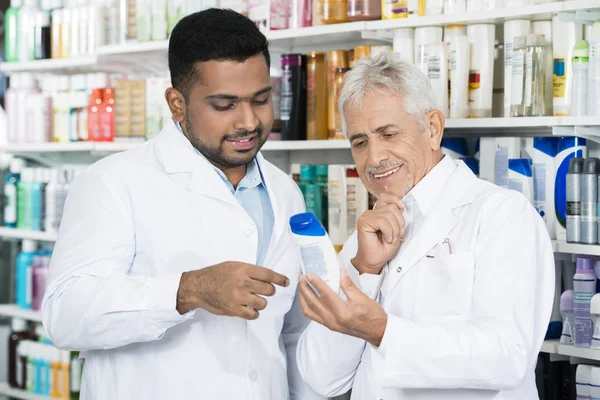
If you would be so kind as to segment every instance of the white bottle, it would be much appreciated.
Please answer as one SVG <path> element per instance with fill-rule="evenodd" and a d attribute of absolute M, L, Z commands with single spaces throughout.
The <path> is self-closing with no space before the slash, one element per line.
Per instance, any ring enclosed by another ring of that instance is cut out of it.
<path fill-rule="evenodd" d="M 588 96 L 587 92 L 588 88 L 589 49 L 587 41 L 581 40 L 576 43 L 573 52 L 572 64 L 573 72 L 572 102 L 571 107 L 571 116 L 587 116 L 587 108 Z"/>
<path fill-rule="evenodd" d="M 328 215 L 329 227 L 328 231 L 337 252 L 341 251 L 344 244 L 347 239 L 347 202 L 346 195 L 347 191 L 346 184 L 346 171 L 344 165 L 329 165 L 328 170 Z"/>
<path fill-rule="evenodd" d="M 470 50 L 470 45 L 466 36 L 461 36 L 454 39 L 450 45 L 450 118 L 464 118 L 468 117 L 469 111 L 468 95 L 469 87 Z"/>
<path fill-rule="evenodd" d="M 59 224 L 57 205 L 57 199 L 59 195 L 60 187 L 60 170 L 52 168 L 49 181 L 46 187 L 44 203 L 45 207 L 45 216 L 43 229 L 47 232 L 57 232 Z"/>
<path fill-rule="evenodd" d="M 591 389 L 590 391 L 592 400 L 600 399 L 600 368 L 598 367 L 592 367 L 591 372 L 590 385 Z"/>
<path fill-rule="evenodd" d="M 448 93 L 448 49 L 446 43 L 441 42 L 439 43 L 432 43 L 428 45 L 427 75 L 434 92 L 436 100 L 436 108 L 441 111 L 445 118 L 449 118 Z"/>
<path fill-rule="evenodd" d="M 589 56 L 588 97 L 589 97 L 588 104 L 588 116 L 600 116 L 600 20 L 598 20 L 593 24 L 591 36 L 588 40 L 589 46 Z"/>
<path fill-rule="evenodd" d="M 104 8 L 99 6 L 96 4 L 92 4 L 87 7 L 87 18 L 88 22 L 87 31 L 87 54 L 93 54 L 97 48 L 106 44 L 106 26 L 104 14 Z"/>
<path fill-rule="evenodd" d="M 591 388 L 590 384 L 591 376 L 591 372 L 592 366 L 588 365 L 581 364 L 577 366 L 576 373 L 576 391 L 577 399 L 591 399 Z"/>
<path fill-rule="evenodd" d="M 39 10 L 37 0 L 25 0 L 22 7 L 19 9 L 18 16 L 18 30 L 19 34 L 18 41 L 18 50 L 19 62 L 35 60 L 35 32 L 36 16 Z"/>
<path fill-rule="evenodd" d="M 574 46 L 577 41 L 582 39 L 582 25 L 571 22 L 561 22 L 557 14 L 552 20 L 553 41 L 552 45 L 554 62 L 553 69 L 553 113 L 557 116 L 569 116 L 571 111 L 571 100 L 572 82 L 573 78 L 572 73 L 571 62 Z"/>
<path fill-rule="evenodd" d="M 514 42 L 515 38 L 528 35 L 531 29 L 531 22 L 528 20 L 514 20 L 505 22 L 504 27 L 504 117 L 510 117 L 510 109 L 512 97 L 512 88 L 514 87 L 512 82 L 513 54 Z M 516 88 L 521 87 L 522 92 L 522 78 Z M 517 96 L 515 101 L 519 101 L 519 96 Z"/>
<path fill-rule="evenodd" d="M 19 107 L 18 102 L 20 90 L 21 90 L 20 83 L 21 74 L 15 73 L 10 76 L 10 85 L 5 94 L 5 102 L 7 118 L 7 138 L 9 143 L 17 143 L 18 139 L 17 134 L 18 134 L 19 116 Z"/>
<path fill-rule="evenodd" d="M 477 24 L 468 26 L 468 33 L 469 41 L 472 45 L 471 50 L 470 76 L 469 99 L 470 117 L 487 118 L 492 117 L 493 80 L 494 74 L 495 38 L 495 25 L 491 24 Z"/>
<path fill-rule="evenodd" d="M 28 105 L 29 100 L 32 94 L 38 93 L 40 89 L 37 89 L 35 80 L 32 74 L 28 73 L 23 73 L 20 78 L 20 90 L 18 96 L 17 107 L 18 118 L 17 129 L 17 136 L 16 141 L 19 143 L 25 143 L 29 142 L 30 134 L 32 127 L 30 117 L 28 113 L 30 111 Z"/>
<path fill-rule="evenodd" d="M 152 32 L 151 39 L 154 41 L 167 39 L 168 30 L 167 17 L 167 7 L 166 0 L 152 0 L 151 11 L 152 9 Z"/>
<path fill-rule="evenodd" d="M 323 279 L 334 292 L 338 293 L 340 285 L 340 268 L 336 252 L 334 246 L 322 224 L 313 213 L 303 213 L 294 215 L 290 219 L 290 227 L 300 255 L 301 265 L 303 274 L 311 273 L 316 275 Z"/>
<path fill-rule="evenodd" d="M 40 84 L 41 90 L 36 91 L 29 96 L 27 103 L 27 111 L 30 123 L 30 129 L 28 129 L 29 142 L 36 143 L 45 143 L 51 141 L 52 108 L 51 93 L 52 77 L 45 77 L 40 80 Z"/>
<path fill-rule="evenodd" d="M 85 6 L 80 6 L 78 11 L 79 17 L 79 24 L 77 28 L 78 36 L 78 44 L 79 46 L 77 52 L 80 55 L 84 55 L 89 54 L 89 41 L 88 36 L 90 28 L 89 25 L 89 7 Z"/>
<path fill-rule="evenodd" d="M 592 321 L 593 327 L 593 331 L 591 344 L 590 348 L 596 349 L 600 349 L 600 294 L 597 294 L 592 297 L 590 304 L 590 313 Z"/>
<path fill-rule="evenodd" d="M 104 8 L 104 12 L 106 32 L 106 45 L 117 45 L 120 41 L 121 32 L 119 2 L 118 0 L 106 0 L 106 5 Z"/>
<path fill-rule="evenodd" d="M 531 163 L 531 159 L 508 159 L 508 189 L 515 190 L 520 192 L 533 204 L 533 179 Z"/>
<path fill-rule="evenodd" d="M 404 61 L 414 64 L 415 60 L 414 58 L 415 50 L 414 51 L 415 43 L 415 34 L 414 29 L 410 28 L 402 28 L 394 30 L 393 45 L 393 49 L 394 53 L 399 54 L 399 58 Z"/>
<path fill-rule="evenodd" d="M 356 223 L 358 218 L 368 210 L 369 204 L 369 194 L 367 190 L 360 179 L 356 169 L 352 167 L 347 169 L 346 178 L 347 215 L 347 237 L 350 237 L 356 229 Z"/>
<path fill-rule="evenodd" d="M 81 38 L 79 34 L 80 30 L 81 20 L 81 12 L 79 7 L 73 6 L 71 9 L 71 30 L 70 28 L 71 36 L 69 44 L 70 46 L 69 52 L 71 57 L 76 57 L 81 55 L 81 48 L 80 44 Z"/>

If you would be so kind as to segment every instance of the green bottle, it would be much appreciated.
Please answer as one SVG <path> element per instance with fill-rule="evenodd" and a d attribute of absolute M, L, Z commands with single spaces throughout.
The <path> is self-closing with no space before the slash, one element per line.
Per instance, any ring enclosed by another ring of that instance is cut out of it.
<path fill-rule="evenodd" d="M 22 0 L 11 0 L 11 5 L 7 10 L 5 16 L 5 60 L 8 62 L 13 62 L 18 61 L 18 19 L 19 7 L 21 6 Z"/>

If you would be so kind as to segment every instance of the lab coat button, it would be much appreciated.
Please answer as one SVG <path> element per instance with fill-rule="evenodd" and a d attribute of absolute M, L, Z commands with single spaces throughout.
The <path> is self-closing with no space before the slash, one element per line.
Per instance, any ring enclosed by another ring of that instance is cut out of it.
<path fill-rule="evenodd" d="M 399 265 L 396 270 L 398 272 L 396 273 L 401 273 L 402 269 L 401 265 L 400 267 Z"/>
<path fill-rule="evenodd" d="M 253 231 L 249 229 L 245 231 L 245 236 L 248 238 L 252 237 L 253 233 Z"/>
<path fill-rule="evenodd" d="M 251 371 L 249 375 L 250 380 L 253 382 L 255 382 L 256 381 L 258 376 L 257 377 L 257 372 L 255 371 Z"/>

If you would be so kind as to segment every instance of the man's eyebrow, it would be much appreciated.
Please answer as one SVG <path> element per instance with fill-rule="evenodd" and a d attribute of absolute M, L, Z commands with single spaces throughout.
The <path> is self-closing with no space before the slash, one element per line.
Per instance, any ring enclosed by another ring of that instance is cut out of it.
<path fill-rule="evenodd" d="M 397 126 L 393 124 L 386 124 L 388 125 L 381 126 L 374 130 L 374 133 L 380 134 L 384 133 L 389 129 Z"/>
<path fill-rule="evenodd" d="M 230 94 L 214 94 L 216 95 L 211 95 L 206 97 L 206 100 L 230 100 L 234 101 L 242 99 L 238 96 Z M 259 90 L 256 92 L 251 96 L 252 98 L 271 91 L 273 87 L 269 86 Z"/>
<path fill-rule="evenodd" d="M 355 133 L 357 134 L 353 134 L 349 137 L 349 141 L 351 142 L 355 140 L 361 139 L 366 137 L 368 136 L 364 133 Z"/>

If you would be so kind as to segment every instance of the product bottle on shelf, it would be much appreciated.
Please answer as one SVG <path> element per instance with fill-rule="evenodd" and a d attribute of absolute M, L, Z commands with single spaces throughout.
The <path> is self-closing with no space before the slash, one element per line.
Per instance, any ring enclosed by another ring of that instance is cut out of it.
<path fill-rule="evenodd" d="M 34 176 L 33 181 L 31 185 L 31 206 L 30 210 L 31 214 L 31 218 L 30 229 L 36 231 L 41 231 L 41 223 L 42 201 L 42 188 L 44 184 L 44 178 L 45 168 L 34 168 Z"/>
<path fill-rule="evenodd" d="M 17 318 L 12 318 L 12 331 L 9 337 L 8 358 L 8 382 L 10 387 L 17 388 L 23 388 L 23 370 L 17 349 L 19 345 L 23 340 L 32 339 L 33 337 L 32 331 L 28 329 L 26 320 Z"/>
<path fill-rule="evenodd" d="M 22 171 L 25 166 L 24 160 L 17 158 L 13 158 L 10 163 L 10 172 L 6 175 L 4 189 L 5 200 L 4 211 L 4 226 L 12 228 L 17 228 L 17 193 Z"/>
<path fill-rule="evenodd" d="M 51 58 L 55 59 L 62 58 L 62 24 L 63 22 L 62 17 L 63 9 L 55 9 L 51 11 Z"/>
<path fill-rule="evenodd" d="M 61 58 L 71 58 L 71 41 L 73 32 L 72 31 L 72 7 L 66 7 L 62 9 L 61 39 Z"/>
<path fill-rule="evenodd" d="M 95 88 L 92 92 L 90 99 L 90 103 L 88 107 L 88 140 L 93 141 L 101 141 L 101 121 L 100 117 L 102 101 L 102 96 L 103 90 Z"/>
<path fill-rule="evenodd" d="M 40 92 L 36 86 L 36 82 L 32 74 L 28 73 L 24 73 L 20 75 L 19 84 L 20 85 L 17 98 L 17 108 L 16 112 L 17 116 L 17 123 L 16 142 L 21 143 L 29 142 L 30 133 L 29 129 L 31 126 L 28 113 L 28 105 L 29 99 L 32 94 L 36 94 Z"/>
<path fill-rule="evenodd" d="M 103 94 L 103 102 L 100 109 L 100 113 L 101 135 L 100 141 L 108 142 L 112 142 L 114 140 L 115 132 L 115 92 L 113 87 L 109 87 L 104 89 Z"/>
<path fill-rule="evenodd" d="M 154 41 L 167 39 L 168 30 L 167 19 L 167 0 L 152 0 L 151 8 L 152 16 L 152 30 L 151 39 Z"/>
<path fill-rule="evenodd" d="M 32 308 L 33 310 L 40 311 L 42 302 L 46 289 L 47 285 L 47 277 L 49 262 L 50 257 L 46 255 L 40 255 L 35 266 L 33 270 L 33 285 Z"/>
<path fill-rule="evenodd" d="M 22 251 L 17 255 L 16 270 L 17 268 L 16 287 L 16 300 L 19 307 L 23 309 L 31 309 L 32 295 L 32 265 L 36 254 L 37 246 L 37 242 L 30 240 L 23 240 L 22 245 Z"/>
<path fill-rule="evenodd" d="M 587 106 L 588 96 L 587 92 L 588 88 L 588 75 L 589 49 L 587 41 L 581 40 L 576 43 L 573 52 L 572 64 L 573 72 L 572 100 L 571 111 L 571 116 L 587 116 Z"/>
<path fill-rule="evenodd" d="M 21 179 L 17 187 L 17 229 L 31 229 L 31 190 L 34 178 L 33 173 L 34 172 L 32 168 L 24 168 L 21 174 Z"/>
<path fill-rule="evenodd" d="M 7 10 L 5 16 L 5 60 L 8 62 L 14 62 L 19 60 L 18 47 L 18 35 L 19 37 L 18 20 L 19 8 L 22 4 L 22 0 L 11 0 L 10 6 Z"/>
<path fill-rule="evenodd" d="M 80 390 L 81 386 L 82 370 L 83 365 L 79 359 L 79 353 L 74 351 L 71 355 L 71 364 L 70 368 L 71 372 L 71 377 L 70 381 L 71 385 L 71 400 L 78 400 L 79 398 Z"/>
<path fill-rule="evenodd" d="M 18 43 L 18 51 L 19 61 L 29 61 L 35 59 L 35 37 L 36 15 L 39 10 L 37 6 L 37 0 L 24 0 L 23 6 L 19 9 L 18 18 L 18 30 L 19 34 Z"/>
<path fill-rule="evenodd" d="M 53 78 L 44 78 L 39 81 L 40 89 L 34 89 L 28 96 L 26 102 L 27 126 L 26 133 L 28 143 L 44 143 L 49 141 L 51 137 L 52 109 L 51 94 L 47 87 L 51 84 Z"/>
<path fill-rule="evenodd" d="M 5 94 L 5 105 L 7 117 L 7 139 L 9 143 L 18 143 L 19 117 L 19 102 L 21 87 L 20 89 L 21 81 L 21 74 L 16 73 L 10 76 L 9 86 Z"/>
<path fill-rule="evenodd" d="M 51 38 L 50 15 L 48 11 L 38 11 L 36 15 L 34 38 L 34 44 L 35 48 L 34 52 L 34 56 L 36 60 L 51 58 Z"/>

